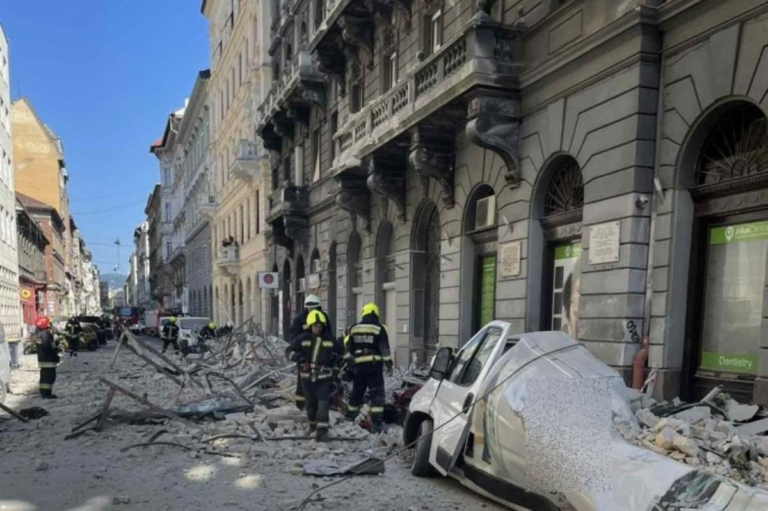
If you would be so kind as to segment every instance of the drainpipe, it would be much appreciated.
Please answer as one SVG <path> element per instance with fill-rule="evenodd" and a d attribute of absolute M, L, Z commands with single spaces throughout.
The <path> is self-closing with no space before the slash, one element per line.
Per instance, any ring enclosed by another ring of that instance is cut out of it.
<path fill-rule="evenodd" d="M 645 369 L 649 357 L 652 289 L 653 283 L 653 258 L 655 246 L 655 231 L 657 220 L 657 213 L 659 201 L 664 202 L 664 191 L 658 178 L 654 176 L 653 184 L 654 188 L 651 194 L 650 200 L 651 216 L 649 230 L 649 239 L 645 293 L 644 314 L 642 344 L 640 349 L 634 357 L 632 365 L 632 388 L 638 390 L 642 389 L 645 379 Z M 662 124 L 659 118 L 663 113 L 664 83 L 664 73 L 666 58 L 662 50 L 660 62 L 658 92 L 656 116 L 657 118 L 656 137 L 654 151 L 654 173 L 659 169 L 662 137 Z M 663 44 L 663 34 L 659 34 L 660 48 Z"/>

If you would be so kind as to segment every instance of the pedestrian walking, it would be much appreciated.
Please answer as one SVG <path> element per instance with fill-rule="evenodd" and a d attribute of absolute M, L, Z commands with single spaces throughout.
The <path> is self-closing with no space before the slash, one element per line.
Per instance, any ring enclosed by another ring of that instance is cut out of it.
<path fill-rule="evenodd" d="M 362 320 L 350 328 L 349 333 L 344 340 L 344 360 L 347 377 L 354 383 L 347 410 L 347 418 L 353 420 L 358 416 L 366 390 L 370 393 L 372 433 L 382 432 L 385 395 L 385 389 L 383 371 L 385 367 L 390 376 L 393 372 L 393 364 L 391 359 L 387 328 L 381 324 L 378 306 L 374 303 L 367 303 L 361 311 Z"/>
<path fill-rule="evenodd" d="M 316 441 L 323 442 L 328 440 L 330 399 L 333 385 L 333 370 L 339 361 L 343 351 L 340 343 L 326 329 L 328 321 L 324 313 L 318 310 L 311 310 L 307 317 L 308 330 L 295 337 L 292 348 L 297 362 L 306 400 L 306 411 L 309 423 L 310 433 L 316 433 Z"/>
<path fill-rule="evenodd" d="M 179 345 L 178 341 L 179 337 L 179 326 L 176 324 L 177 320 L 173 315 L 163 327 L 162 332 L 163 347 L 162 352 L 164 355 L 170 343 L 172 344 L 176 355 L 179 355 Z"/>
<path fill-rule="evenodd" d="M 36 338 L 38 365 L 40 370 L 39 385 L 39 393 L 43 399 L 56 399 L 57 397 L 53 392 L 53 386 L 56 380 L 56 368 L 60 359 L 51 328 L 51 324 L 48 317 L 39 317 L 35 323 L 37 330 L 35 334 Z"/>
<path fill-rule="evenodd" d="M 79 322 L 74 318 L 70 318 L 67 322 L 65 328 L 65 334 L 69 351 L 70 357 L 77 357 L 80 339 L 83 330 Z"/>

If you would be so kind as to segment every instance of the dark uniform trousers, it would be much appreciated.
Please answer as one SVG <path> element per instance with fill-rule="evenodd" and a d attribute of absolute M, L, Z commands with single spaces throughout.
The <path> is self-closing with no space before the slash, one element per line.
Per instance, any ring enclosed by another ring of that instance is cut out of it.
<path fill-rule="evenodd" d="M 358 414 L 363 403 L 366 390 L 369 391 L 371 410 L 371 419 L 373 423 L 381 423 L 383 419 L 384 406 L 385 400 L 385 387 L 383 371 L 383 363 L 379 361 L 362 363 L 354 365 L 353 388 L 347 410 L 347 415 L 349 419 L 354 419 Z"/>
<path fill-rule="evenodd" d="M 53 387 L 57 375 L 55 362 L 39 362 L 40 369 L 39 382 L 39 393 L 43 396 L 48 396 L 52 395 Z"/>
<path fill-rule="evenodd" d="M 303 393 L 306 398 L 306 411 L 310 427 L 310 431 L 317 429 L 329 429 L 329 417 L 330 399 L 332 388 L 332 379 L 326 379 L 313 382 L 308 378 L 303 378 Z"/>

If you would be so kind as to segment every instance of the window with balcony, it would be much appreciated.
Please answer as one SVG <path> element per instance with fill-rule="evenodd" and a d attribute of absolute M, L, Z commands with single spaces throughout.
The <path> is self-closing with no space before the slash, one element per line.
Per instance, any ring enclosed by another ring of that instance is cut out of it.
<path fill-rule="evenodd" d="M 316 0 L 315 4 L 314 23 L 315 30 L 319 29 L 325 16 L 325 4 L 324 0 Z"/>
<path fill-rule="evenodd" d="M 364 76 L 363 66 L 356 60 L 351 61 L 349 77 L 350 85 L 350 109 L 351 113 L 355 113 L 363 109 L 365 105 Z"/>
<path fill-rule="evenodd" d="M 165 209 L 165 221 L 168 222 L 172 221 L 171 203 L 165 203 L 164 207 Z"/>
<path fill-rule="evenodd" d="M 387 91 L 393 88 L 398 82 L 398 56 L 397 52 L 393 52 L 384 58 L 384 91 Z"/>

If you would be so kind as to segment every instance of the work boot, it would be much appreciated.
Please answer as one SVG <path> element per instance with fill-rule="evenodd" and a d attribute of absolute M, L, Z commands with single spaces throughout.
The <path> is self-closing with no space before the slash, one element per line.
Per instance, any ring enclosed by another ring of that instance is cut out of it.
<path fill-rule="evenodd" d="M 320 428 L 318 429 L 317 430 L 316 437 L 316 441 L 319 442 L 327 442 L 328 440 L 329 433 L 327 428 Z"/>

